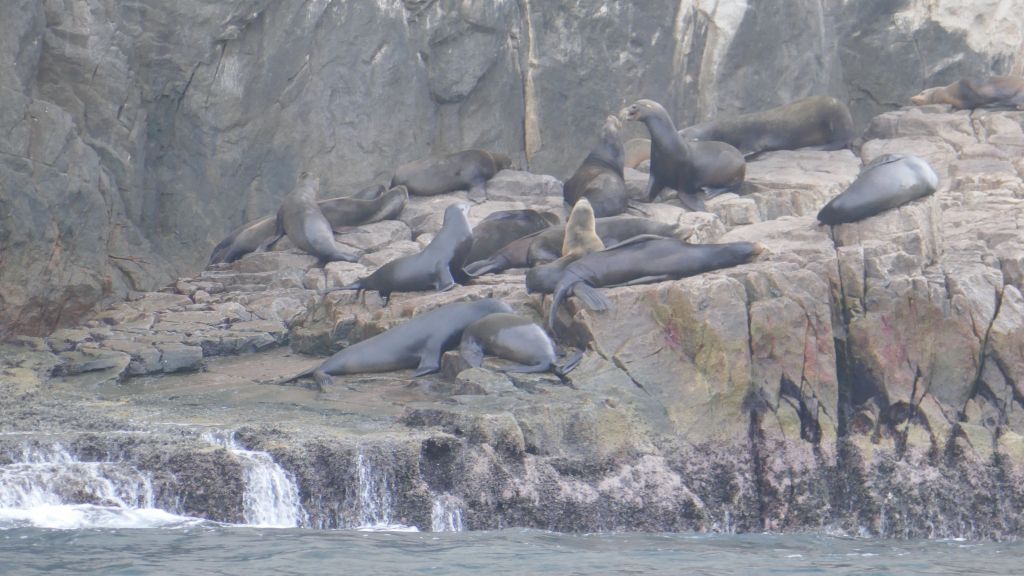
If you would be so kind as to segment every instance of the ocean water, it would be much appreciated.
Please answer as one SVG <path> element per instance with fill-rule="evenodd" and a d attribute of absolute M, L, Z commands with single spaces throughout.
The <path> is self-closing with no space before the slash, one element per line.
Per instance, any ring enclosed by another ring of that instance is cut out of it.
<path fill-rule="evenodd" d="M 15 528 L 0 530 L 0 573 L 20 576 L 70 574 L 138 575 L 291 575 L 295 574 L 410 575 L 502 575 L 506 574 L 569 575 L 614 574 L 673 575 L 820 574 L 855 575 L 1020 574 L 1024 571 L 1024 543 L 969 542 L 952 540 L 904 541 L 836 537 L 819 535 L 716 535 L 628 533 L 608 534 L 564 534 L 533 530 L 438 533 L 234 527 L 184 520 L 179 524 L 156 528 L 51 529 Z"/>

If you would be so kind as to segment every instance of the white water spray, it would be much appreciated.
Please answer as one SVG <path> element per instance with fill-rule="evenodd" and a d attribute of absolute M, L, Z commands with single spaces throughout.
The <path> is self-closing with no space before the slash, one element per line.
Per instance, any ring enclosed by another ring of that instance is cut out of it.
<path fill-rule="evenodd" d="M 356 462 L 359 487 L 359 524 L 356 528 L 360 530 L 381 531 L 416 531 L 416 528 L 393 522 L 392 494 L 387 473 L 372 465 L 361 449 L 358 453 Z"/>
<path fill-rule="evenodd" d="M 160 526 L 193 520 L 154 508 L 154 496 L 150 477 L 129 464 L 115 461 L 81 462 L 58 443 L 44 447 L 25 445 L 19 454 L 11 455 L 12 463 L 0 467 L 0 528 L 31 526 L 46 528 L 69 529 L 96 527 L 123 528 Z"/>
<path fill-rule="evenodd" d="M 461 501 L 457 498 L 446 494 L 434 498 L 431 517 L 432 523 L 431 530 L 434 532 L 460 532 L 464 530 L 462 515 Z"/>
<path fill-rule="evenodd" d="M 215 432 L 204 434 L 203 439 L 213 444 L 225 448 L 238 457 L 243 467 L 245 490 L 243 497 L 243 514 L 246 524 L 264 527 L 294 527 L 308 525 L 308 515 L 301 504 L 298 487 L 294 480 L 293 476 L 276 463 L 268 453 L 259 451 L 247 450 L 236 440 L 235 433 Z"/>

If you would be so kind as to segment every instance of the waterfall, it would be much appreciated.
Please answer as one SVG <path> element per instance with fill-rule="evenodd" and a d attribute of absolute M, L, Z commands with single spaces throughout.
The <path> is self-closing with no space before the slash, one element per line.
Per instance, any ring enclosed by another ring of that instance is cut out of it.
<path fill-rule="evenodd" d="M 59 443 L 44 447 L 25 445 L 18 454 L 9 455 L 12 463 L 0 466 L 0 528 L 24 526 L 71 529 L 93 527 L 123 528 L 166 525 L 191 520 L 155 508 L 152 484 L 148 476 L 127 463 L 111 461 L 80 462 Z"/>
<path fill-rule="evenodd" d="M 464 530 L 462 519 L 461 501 L 457 498 L 446 494 L 434 498 L 433 502 L 431 518 L 432 522 L 431 530 L 434 532 L 460 532 Z"/>
<path fill-rule="evenodd" d="M 294 527 L 308 525 L 308 516 L 301 504 L 298 487 L 294 480 L 293 476 L 276 463 L 267 452 L 247 450 L 237 440 L 234 432 L 213 432 L 204 434 L 203 438 L 210 443 L 227 449 L 239 459 L 243 467 L 245 490 L 243 497 L 243 514 L 246 524 L 264 527 Z"/>
<path fill-rule="evenodd" d="M 370 459 L 366 457 L 361 448 L 357 455 L 356 463 L 359 488 L 359 524 L 356 528 L 360 530 L 403 531 L 416 531 L 416 528 L 393 522 L 393 514 L 391 494 L 392 488 L 389 484 L 387 473 L 378 467 L 371 465 Z"/>

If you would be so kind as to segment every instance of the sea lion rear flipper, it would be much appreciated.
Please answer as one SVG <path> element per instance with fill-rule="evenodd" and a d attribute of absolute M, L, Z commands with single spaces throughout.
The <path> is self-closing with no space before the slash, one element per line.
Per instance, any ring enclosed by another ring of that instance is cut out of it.
<path fill-rule="evenodd" d="M 655 283 L 674 279 L 671 275 L 665 274 L 663 275 L 659 275 L 647 276 L 631 280 L 624 283 L 606 286 L 607 288 L 630 286 Z"/>
<path fill-rule="evenodd" d="M 604 311 L 608 309 L 611 304 L 610 300 L 597 289 L 587 284 L 581 282 L 574 287 L 573 292 L 584 304 L 588 309 L 596 311 Z"/>
<path fill-rule="evenodd" d="M 738 186 L 731 187 L 711 188 L 705 188 L 705 196 L 704 200 L 709 200 L 726 193 L 734 193 L 738 190 Z"/>
<path fill-rule="evenodd" d="M 440 357 L 442 352 L 441 347 L 442 342 L 430 340 L 425 343 L 423 348 L 420 353 L 422 358 L 413 375 L 414 377 L 418 377 L 433 373 L 440 370 Z"/>
<path fill-rule="evenodd" d="M 605 247 L 605 251 L 611 250 L 634 244 L 654 240 L 663 240 L 664 237 L 651 234 L 642 234 L 640 235 L 634 236 L 617 243 Z"/>
<path fill-rule="evenodd" d="M 467 198 L 474 203 L 479 204 L 487 200 L 486 188 L 484 183 L 479 183 L 471 186 L 467 194 Z"/>
<path fill-rule="evenodd" d="M 566 375 L 578 366 L 582 358 L 584 351 L 578 348 L 577 351 L 566 359 L 562 364 L 557 364 L 553 366 L 553 372 L 564 382 L 566 382 Z"/>
<path fill-rule="evenodd" d="M 548 371 L 547 370 L 552 366 L 546 363 L 540 363 L 532 365 L 513 363 L 508 363 L 501 367 L 501 372 L 512 373 L 535 373 Z"/>
<path fill-rule="evenodd" d="M 473 278 L 481 276 L 490 272 L 496 269 L 497 265 L 493 262 L 493 258 L 489 258 L 489 259 L 477 261 L 469 264 L 464 267 L 464 271 L 469 277 Z"/>
<path fill-rule="evenodd" d="M 650 215 L 645 209 L 641 208 L 638 204 L 633 201 L 629 201 L 627 205 L 627 212 L 632 211 L 640 214 L 644 217 L 650 217 Z"/>

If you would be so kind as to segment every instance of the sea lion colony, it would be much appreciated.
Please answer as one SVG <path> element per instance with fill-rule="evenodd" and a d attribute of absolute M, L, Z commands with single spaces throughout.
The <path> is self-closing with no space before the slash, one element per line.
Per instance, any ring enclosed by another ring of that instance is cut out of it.
<path fill-rule="evenodd" d="M 386 306 L 392 292 L 452 289 L 482 275 L 517 268 L 531 268 L 524 280 L 528 292 L 554 295 L 547 314 L 547 329 L 555 336 L 560 305 L 575 294 L 591 310 L 604 311 L 612 304 L 598 289 L 672 280 L 749 262 L 769 246 L 747 242 L 699 245 L 686 242 L 674 226 L 620 214 L 628 207 L 622 169 L 650 160 L 647 202 L 655 202 L 664 189 L 676 190 L 678 202 L 692 210 L 704 210 L 704 200 L 723 192 L 740 192 L 746 161 L 765 151 L 804 148 L 831 150 L 850 147 L 854 135 L 848 108 L 833 97 L 816 96 L 766 111 L 706 122 L 677 131 L 667 111 L 655 101 L 641 99 L 606 118 L 596 143 L 573 176 L 564 183 L 564 199 L 571 212 L 564 226 L 556 215 L 526 209 L 494 213 L 470 231 L 465 202 L 447 206 L 441 230 L 420 253 L 396 259 L 341 290 L 377 290 Z M 483 150 L 469 150 L 441 157 L 423 159 L 397 167 L 389 187 L 379 186 L 349 196 L 316 202 L 317 175 L 303 173 L 292 192 L 285 197 L 275 222 L 271 216 L 240 226 L 215 248 L 209 263 L 231 262 L 253 251 L 265 250 L 287 233 L 295 245 L 325 261 L 355 258 L 338 247 L 328 230 L 397 217 L 409 195 L 438 195 L 466 189 L 472 202 L 485 200 L 487 180 L 511 165 L 508 156 Z M 331 383 L 330 375 L 415 368 L 415 377 L 439 370 L 442 353 L 457 348 L 469 366 L 479 366 L 485 353 L 511 361 L 507 371 L 553 371 L 564 381 L 582 352 L 557 365 L 554 340 L 534 320 L 515 316 L 501 300 L 486 299 L 446 305 L 415 317 L 383 333 L 351 345 L 317 365 L 280 383 L 312 375 L 321 389 Z M 911 155 L 886 154 L 867 164 L 853 184 L 822 207 L 817 217 L 823 226 L 854 222 L 934 193 L 939 180 L 926 161 Z M 981 106 L 1021 106 L 1024 80 L 992 76 L 929 89 L 911 99 L 914 105 L 947 104 L 957 108 Z M 620 129 L 625 119 L 644 123 L 650 135 L 650 144 L 634 138 L 624 146 Z"/>

